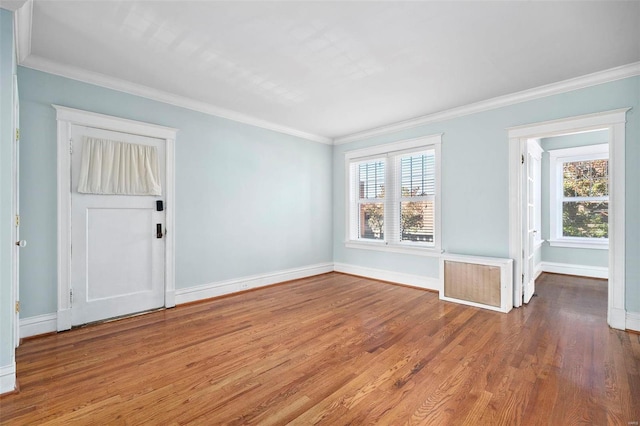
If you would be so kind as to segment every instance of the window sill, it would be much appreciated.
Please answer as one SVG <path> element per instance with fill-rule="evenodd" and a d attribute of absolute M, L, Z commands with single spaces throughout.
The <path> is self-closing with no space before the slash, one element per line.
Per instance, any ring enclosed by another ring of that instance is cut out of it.
<path fill-rule="evenodd" d="M 550 246 L 555 247 L 575 248 L 590 249 L 608 250 L 609 247 L 608 240 L 604 241 L 586 241 L 563 239 L 559 239 L 555 240 L 548 240 Z"/>
<path fill-rule="evenodd" d="M 349 248 L 370 250 L 417 255 L 420 256 L 440 257 L 443 252 L 441 249 L 433 247 L 415 247 L 399 245 L 390 245 L 383 242 L 378 242 L 345 241 L 345 247 Z"/>

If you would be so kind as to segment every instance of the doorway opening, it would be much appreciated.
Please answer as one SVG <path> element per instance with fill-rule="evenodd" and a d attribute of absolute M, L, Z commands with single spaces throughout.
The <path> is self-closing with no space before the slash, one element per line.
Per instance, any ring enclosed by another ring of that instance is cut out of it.
<path fill-rule="evenodd" d="M 162 306 L 175 307 L 174 248 L 174 145 L 176 129 L 54 105 L 57 113 L 58 131 L 57 149 L 58 157 L 58 295 L 57 330 L 62 331 L 81 324 Z M 161 176 L 166 186 L 161 190 L 162 202 L 151 197 L 116 195 L 89 195 L 82 197 L 78 194 L 77 175 L 71 172 L 80 168 L 79 145 L 86 137 L 109 139 L 109 146 L 115 149 L 141 150 L 143 146 L 156 146 L 162 170 Z M 133 289 L 129 284 L 134 281 L 141 283 Z"/>
<path fill-rule="evenodd" d="M 536 259 L 536 247 L 543 239 L 541 221 L 536 221 L 535 160 L 536 151 L 543 165 L 544 144 L 549 144 L 549 160 L 551 166 L 551 152 L 555 150 L 553 167 L 584 166 L 586 161 L 593 161 L 587 166 L 594 167 L 594 157 L 589 154 L 579 154 L 559 148 L 564 143 L 576 143 L 576 139 L 588 137 L 607 140 L 595 145 L 606 146 L 607 156 L 607 183 L 604 190 L 599 186 L 601 192 L 590 190 L 592 198 L 580 199 L 576 198 L 580 193 L 569 194 L 570 187 L 566 193 L 557 182 L 555 187 L 549 183 L 550 198 L 555 204 L 548 216 L 548 239 L 549 253 L 563 245 L 569 248 L 585 250 L 584 240 L 591 235 L 600 235 L 599 239 L 589 238 L 594 245 L 600 245 L 600 258 L 605 245 L 609 248 L 606 258 L 606 277 L 608 281 L 608 307 L 607 322 L 612 328 L 625 329 L 626 323 L 624 304 L 625 278 L 624 211 L 625 166 L 624 161 L 626 109 L 618 110 L 526 125 L 508 129 L 510 161 L 510 231 L 510 255 L 514 260 L 514 306 L 517 307 L 529 302 L 535 291 Z M 577 220 L 598 217 L 590 226 L 574 226 Z M 606 192 L 607 211 L 602 210 Z M 598 250 L 591 247 L 589 252 Z M 603 238 L 603 228 L 607 237 Z M 584 140 L 578 144 L 586 145 Z M 606 227 L 601 223 L 606 220 Z M 561 172 L 557 172 L 562 180 Z M 549 171 L 550 178 L 554 175 Z M 556 187 L 554 194 L 550 193 Z"/>

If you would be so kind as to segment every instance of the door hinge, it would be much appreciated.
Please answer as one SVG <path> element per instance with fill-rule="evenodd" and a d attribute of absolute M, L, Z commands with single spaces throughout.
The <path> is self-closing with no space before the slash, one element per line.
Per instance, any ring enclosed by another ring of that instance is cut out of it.
<path fill-rule="evenodd" d="M 525 158 L 523 154 L 521 156 L 521 164 L 524 164 L 525 160 Z"/>
<path fill-rule="evenodd" d="M 18 127 L 16 130 L 16 132 L 15 139 L 18 140 L 20 139 L 20 131 Z"/>
<path fill-rule="evenodd" d="M 522 281 L 522 284 L 524 284 L 524 280 L 525 276 L 526 275 L 522 274 L 522 279 L 521 277 Z"/>
<path fill-rule="evenodd" d="M 73 145 L 73 141 L 70 137 L 69 142 L 69 152 L 71 156 L 73 149 L 72 143 Z"/>
<path fill-rule="evenodd" d="M 74 290 L 70 289 L 70 303 L 74 302 L 73 301 L 73 291 Z"/>
<path fill-rule="evenodd" d="M 17 215 L 15 217 L 15 225 L 17 228 L 20 224 L 20 217 L 21 216 Z"/>
<path fill-rule="evenodd" d="M 21 302 L 17 301 L 15 303 L 15 312 L 18 313 L 20 312 L 20 303 Z"/>

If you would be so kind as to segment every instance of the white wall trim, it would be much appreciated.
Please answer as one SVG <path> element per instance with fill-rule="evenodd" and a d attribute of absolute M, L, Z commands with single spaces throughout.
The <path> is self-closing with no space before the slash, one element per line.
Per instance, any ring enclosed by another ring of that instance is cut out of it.
<path fill-rule="evenodd" d="M 332 138 L 305 132 L 220 107 L 208 103 L 185 97 L 113 77 L 56 62 L 34 55 L 30 55 L 19 60 L 19 65 L 36 70 L 118 91 L 191 110 L 274 131 L 325 144 L 332 144 Z"/>
<path fill-rule="evenodd" d="M 280 283 L 292 280 L 309 277 L 326 273 L 333 271 L 333 263 L 321 263 L 298 268 L 289 269 L 262 274 L 258 274 L 221 281 L 209 283 L 197 286 L 175 290 L 175 300 L 176 304 L 183 304 L 247 290 Z"/>
<path fill-rule="evenodd" d="M 534 267 L 535 267 L 534 274 L 534 281 L 542 274 L 543 270 L 542 266 L 542 262 L 538 262 Z"/>
<path fill-rule="evenodd" d="M 586 277 L 608 279 L 609 267 L 603 267 L 587 265 L 565 264 L 566 263 L 548 262 L 544 261 L 540 263 L 540 271 L 545 272 L 569 275 L 581 276 Z"/>
<path fill-rule="evenodd" d="M 441 278 L 430 277 L 386 270 L 377 269 L 373 268 L 350 264 L 338 263 L 334 263 L 334 271 L 380 280 L 406 285 L 436 291 L 440 291 L 441 285 Z"/>
<path fill-rule="evenodd" d="M 640 332 L 640 313 L 638 312 L 627 312 L 626 315 L 626 329 L 631 331 Z"/>
<path fill-rule="evenodd" d="M 19 331 L 20 338 L 24 338 L 49 333 L 57 331 L 57 313 L 51 313 L 47 314 L 24 318 L 20 318 L 20 333 Z"/>
<path fill-rule="evenodd" d="M 509 142 L 509 256 L 514 259 L 514 306 L 520 306 L 519 296 L 522 292 L 519 278 L 522 273 L 522 209 L 521 205 L 522 189 L 522 170 L 520 158 L 524 153 L 523 149 L 525 141 L 529 138 L 546 137 L 597 129 L 607 129 L 609 133 L 609 160 L 611 165 L 609 179 L 610 194 L 609 205 L 609 232 L 608 311 L 607 322 L 613 328 L 625 330 L 625 258 L 625 133 L 626 113 L 630 108 L 619 109 L 514 127 L 507 129 Z"/>
<path fill-rule="evenodd" d="M 165 244 L 165 307 L 175 307 L 175 255 L 174 248 L 176 231 L 174 215 L 175 205 L 174 144 L 178 129 L 85 111 L 56 105 L 51 105 L 56 109 L 57 119 L 57 261 L 58 278 L 57 283 L 58 296 L 57 331 L 71 329 L 71 321 L 70 285 L 71 277 L 70 267 L 71 259 L 71 212 L 70 208 L 71 198 L 70 187 L 71 171 L 69 144 L 72 125 L 79 125 L 163 139 L 165 143 L 166 153 L 166 165 L 165 217 L 166 223 Z"/>
<path fill-rule="evenodd" d="M 424 125 L 453 119 L 537 99 L 610 82 L 640 75 L 640 61 L 598 72 L 518 92 L 439 112 L 386 125 L 340 137 L 334 139 L 334 145 L 347 143 L 366 138 L 383 135 Z"/>
<path fill-rule="evenodd" d="M 19 64 L 30 55 L 31 51 L 32 20 L 33 10 L 33 0 L 28 0 L 15 11 L 14 18 L 14 33 L 16 38 L 15 42 L 16 50 L 16 56 L 18 64 Z"/>
<path fill-rule="evenodd" d="M 5 366 L 0 366 L 0 394 L 2 394 L 14 391 L 16 388 L 16 366 L 15 361 L 13 363 Z"/>

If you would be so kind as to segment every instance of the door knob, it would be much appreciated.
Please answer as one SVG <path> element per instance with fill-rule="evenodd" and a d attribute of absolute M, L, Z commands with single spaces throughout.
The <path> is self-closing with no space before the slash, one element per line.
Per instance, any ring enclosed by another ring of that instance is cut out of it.
<path fill-rule="evenodd" d="M 27 243 L 27 241 L 25 240 L 20 240 L 15 243 L 16 246 L 22 247 L 26 247 Z"/>

